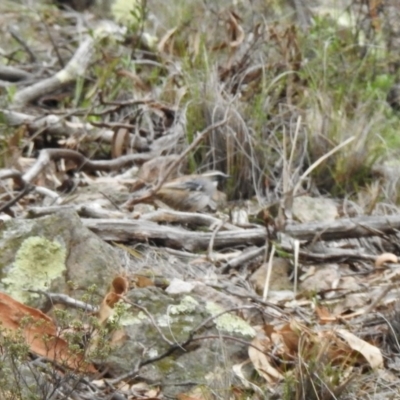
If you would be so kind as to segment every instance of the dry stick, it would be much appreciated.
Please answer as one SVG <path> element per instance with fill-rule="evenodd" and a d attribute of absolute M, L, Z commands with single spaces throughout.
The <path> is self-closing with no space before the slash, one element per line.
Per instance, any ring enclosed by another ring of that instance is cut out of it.
<path fill-rule="evenodd" d="M 346 140 L 335 147 L 327 153 L 321 157 L 308 168 L 299 179 L 293 190 L 293 196 L 295 196 L 300 187 L 303 180 L 319 165 L 326 159 L 351 142 L 355 139 L 355 135 Z"/>
<path fill-rule="evenodd" d="M 125 296 L 121 296 L 121 299 L 126 303 L 142 311 L 147 316 L 162 338 L 168 345 L 173 346 L 175 343 L 169 340 L 163 333 L 152 316 L 146 308 L 141 306 L 136 303 L 132 302 L 127 298 Z"/>
<path fill-rule="evenodd" d="M 292 145 L 291 153 L 289 157 L 289 161 L 287 163 L 287 170 L 288 174 L 291 171 L 293 162 L 295 156 L 295 152 L 298 147 L 297 146 L 297 142 L 299 135 L 301 124 L 301 116 L 299 116 L 297 120 L 295 131 L 295 133 Z M 284 188 L 284 192 L 289 190 L 288 186 L 287 188 Z M 285 152 L 285 157 L 284 161 L 286 161 L 286 154 Z"/>
<path fill-rule="evenodd" d="M 8 31 L 13 38 L 21 45 L 28 54 L 31 62 L 37 62 L 37 60 L 36 56 L 29 46 L 19 35 L 14 28 L 9 28 Z"/>
<path fill-rule="evenodd" d="M 43 19 L 40 13 L 38 13 L 38 15 L 42 24 L 44 25 L 47 35 L 53 47 L 53 49 L 56 55 L 61 68 L 65 68 L 65 64 L 59 50 L 59 46 L 55 43 L 53 36 L 50 31 L 47 23 L 44 18 Z"/>
<path fill-rule="evenodd" d="M 170 164 L 162 178 L 158 182 L 156 185 L 145 194 L 138 198 L 133 198 L 127 201 L 123 206 L 129 208 L 136 204 L 138 204 L 153 197 L 157 193 L 168 178 L 172 171 L 179 166 L 179 165 L 190 152 L 195 149 L 208 134 L 213 130 L 223 125 L 227 122 L 226 114 L 223 120 L 211 125 L 201 132 L 200 132 L 198 136 L 176 160 Z"/>
<path fill-rule="evenodd" d="M 219 221 L 214 228 L 211 236 L 207 252 L 207 258 L 211 261 L 213 260 L 212 255 L 212 253 L 214 245 L 215 238 L 217 234 L 223 226 L 224 225 L 224 221 Z"/>
<path fill-rule="evenodd" d="M 97 312 L 98 308 L 82 301 L 77 300 L 65 294 L 47 292 L 40 290 L 27 289 L 27 292 L 43 295 L 47 298 L 49 304 L 45 305 L 50 307 L 46 312 L 50 310 L 50 308 L 57 304 L 61 304 L 70 307 L 90 312 Z"/>
<path fill-rule="evenodd" d="M 364 314 L 369 314 L 378 304 L 385 296 L 389 291 L 396 287 L 397 283 L 394 283 L 387 285 L 381 292 L 371 303 L 364 311 Z"/>
<path fill-rule="evenodd" d="M 270 280 L 272 272 L 273 264 L 273 260 L 276 249 L 275 245 L 272 245 L 272 247 L 268 263 L 267 269 L 267 273 L 265 279 L 263 294 L 262 298 L 264 302 L 267 299 L 268 295 Z"/>
<path fill-rule="evenodd" d="M 295 239 L 293 244 L 294 250 L 294 295 L 296 298 L 297 294 L 298 274 L 299 264 L 299 263 L 300 241 Z"/>
<path fill-rule="evenodd" d="M 94 53 L 94 49 L 96 41 L 94 38 L 87 36 L 82 42 L 66 66 L 56 74 L 48 78 L 42 80 L 32 85 L 22 89 L 15 94 L 13 102 L 14 106 L 22 107 L 34 101 L 39 97 L 50 93 L 60 88 L 69 83 L 73 82 L 84 74 Z"/>
<path fill-rule="evenodd" d="M 230 269 L 235 269 L 243 265 L 253 259 L 260 256 L 264 253 L 265 253 L 266 246 L 262 246 L 264 247 L 258 247 L 254 249 L 248 251 L 244 251 L 238 256 L 227 262 L 219 269 L 220 274 L 225 274 L 229 272 Z"/>
<path fill-rule="evenodd" d="M 0 212 L 6 211 L 21 199 L 33 189 L 33 186 L 29 185 L 29 184 L 22 176 L 21 172 L 16 170 L 10 169 L 0 170 L 0 180 L 9 179 L 13 179 L 14 182 L 22 188 L 18 195 L 13 198 L 1 206 L 0 207 Z"/>

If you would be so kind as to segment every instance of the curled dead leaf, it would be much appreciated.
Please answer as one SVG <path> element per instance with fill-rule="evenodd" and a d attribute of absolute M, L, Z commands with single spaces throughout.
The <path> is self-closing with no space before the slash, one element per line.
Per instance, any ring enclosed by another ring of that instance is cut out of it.
<path fill-rule="evenodd" d="M 116 303 L 120 301 L 122 297 L 126 294 L 129 289 L 129 282 L 124 276 L 118 276 L 113 279 L 110 290 L 105 296 L 101 304 L 97 315 L 100 323 L 102 324 L 106 322 L 113 314 L 113 310 Z"/>
<path fill-rule="evenodd" d="M 166 32 L 162 38 L 160 40 L 157 46 L 157 50 L 161 53 L 165 53 L 172 52 L 172 48 L 171 43 L 174 36 L 178 29 L 178 27 L 174 27 Z M 170 44 L 170 48 L 168 50 L 167 47 L 168 42 Z"/>
<path fill-rule="evenodd" d="M 127 128 L 119 128 L 117 129 L 116 129 L 113 135 L 111 149 L 112 157 L 113 159 L 117 158 L 121 156 L 129 149 L 130 139 L 130 134 Z"/>
<path fill-rule="evenodd" d="M 113 280 L 112 285 L 112 291 L 117 294 L 122 295 L 126 294 L 129 288 L 129 284 L 128 280 L 124 277 L 120 276 L 118 276 Z"/>
<path fill-rule="evenodd" d="M 398 261 L 398 260 L 397 256 L 392 253 L 383 253 L 375 258 L 375 268 L 377 268 L 381 267 L 386 263 L 397 263 Z"/>
<path fill-rule="evenodd" d="M 229 45 L 232 49 L 237 47 L 244 41 L 245 35 L 244 30 L 239 23 L 240 19 L 240 18 L 237 14 L 233 12 L 229 12 L 229 17 L 228 21 L 230 30 L 231 42 L 230 40 Z"/>

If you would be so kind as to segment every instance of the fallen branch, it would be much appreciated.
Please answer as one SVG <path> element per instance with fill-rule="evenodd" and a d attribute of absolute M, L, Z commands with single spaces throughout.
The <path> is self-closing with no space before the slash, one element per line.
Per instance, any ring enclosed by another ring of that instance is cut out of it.
<path fill-rule="evenodd" d="M 154 212 L 147 213 L 141 216 L 140 220 L 150 221 L 160 223 L 168 223 L 187 224 L 199 226 L 206 226 L 210 227 L 213 225 L 223 222 L 219 219 L 211 215 L 199 213 L 189 212 L 183 212 L 172 210 L 167 210 L 161 209 Z M 224 222 L 222 227 L 223 230 L 238 230 L 243 229 L 236 226 L 226 222 Z"/>
<path fill-rule="evenodd" d="M 145 162 L 149 158 L 149 154 L 135 154 L 127 155 L 111 160 L 90 160 L 77 151 L 65 149 L 46 149 L 41 151 L 39 156 L 34 165 L 23 175 L 23 179 L 28 182 L 32 181 L 48 166 L 51 161 L 57 161 L 61 159 L 69 160 L 74 162 L 79 170 L 91 172 L 96 171 L 111 171 L 120 169 L 126 167 L 131 166 L 132 164 Z"/>
<path fill-rule="evenodd" d="M 82 219 L 84 226 L 88 228 L 105 240 L 112 241 L 130 242 L 132 241 L 147 242 L 151 241 L 157 244 L 173 248 L 181 249 L 185 249 L 192 252 L 206 250 L 212 237 L 212 233 L 206 232 L 194 232 L 178 227 L 166 227 L 152 222 L 140 220 L 100 219 L 95 220 L 89 219 Z M 265 228 L 261 227 L 247 230 L 227 231 L 220 232 L 215 236 L 214 243 L 214 247 L 219 249 L 223 248 L 248 245 L 261 245 L 265 243 L 266 233 Z"/>
<path fill-rule="evenodd" d="M 397 234 L 400 229 L 400 215 L 386 215 L 384 216 L 363 216 L 355 218 L 348 218 L 338 219 L 334 221 L 297 224 L 287 225 L 284 229 L 284 233 L 296 239 L 303 240 L 332 240 L 376 236 L 380 236 L 390 234 Z"/>

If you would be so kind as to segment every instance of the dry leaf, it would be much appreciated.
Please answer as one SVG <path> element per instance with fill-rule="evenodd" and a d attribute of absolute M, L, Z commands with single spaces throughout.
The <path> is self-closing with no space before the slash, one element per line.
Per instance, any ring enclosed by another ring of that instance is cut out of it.
<path fill-rule="evenodd" d="M 130 146 L 130 134 L 127 128 L 118 128 L 114 133 L 112 138 L 111 149 L 112 158 L 114 159 L 119 157 L 123 155 Z"/>
<path fill-rule="evenodd" d="M 151 286 L 155 286 L 155 284 L 153 280 L 148 277 L 144 275 L 134 274 L 132 278 L 132 282 L 136 288 L 143 288 Z"/>
<path fill-rule="evenodd" d="M 397 256 L 391 253 L 383 253 L 375 258 L 375 268 L 377 268 L 381 267 L 386 263 L 398 263 L 398 259 Z"/>
<path fill-rule="evenodd" d="M 111 292 L 106 295 L 101 304 L 98 313 L 98 317 L 100 324 L 104 323 L 113 315 L 114 311 L 114 306 L 121 298 L 121 296 L 115 293 Z"/>
<path fill-rule="evenodd" d="M 117 276 L 117 277 L 113 279 L 111 286 L 110 292 L 106 294 L 101 304 L 97 315 L 100 323 L 102 324 L 106 322 L 113 314 L 114 310 L 113 310 L 116 303 L 120 301 L 122 297 L 126 294 L 129 288 L 129 282 L 125 277 L 121 276 Z"/>
<path fill-rule="evenodd" d="M 166 32 L 165 34 L 160 40 L 157 46 L 157 49 L 159 53 L 167 52 L 166 47 L 167 43 L 172 39 L 178 28 L 179 27 L 174 27 Z"/>
<path fill-rule="evenodd" d="M 281 336 L 282 342 L 285 345 L 286 349 L 285 353 L 287 352 L 292 355 L 297 354 L 300 335 L 300 331 L 304 330 L 295 325 L 293 325 L 294 321 L 291 322 L 293 323 L 287 324 L 281 328 L 278 332 Z"/>
<path fill-rule="evenodd" d="M 230 30 L 231 42 L 230 40 L 229 45 L 231 48 L 235 48 L 239 46 L 244 41 L 245 35 L 243 28 L 239 25 L 238 21 L 240 21 L 240 17 L 236 14 L 233 12 L 229 12 L 229 19 L 228 21 Z"/>
<path fill-rule="evenodd" d="M 49 359 L 69 368 L 82 371 L 93 372 L 97 372 L 91 364 L 87 364 L 84 360 L 82 355 L 78 354 L 72 354 L 67 343 L 60 335 L 52 319 L 40 311 L 25 305 L 0 292 L 0 322 L 5 330 L 4 334 L 10 334 L 18 329 L 22 329 L 24 338 L 33 353 Z M 28 317 L 32 322 L 25 323 Z"/>
<path fill-rule="evenodd" d="M 122 295 L 126 294 L 129 288 L 129 283 L 127 279 L 125 277 L 121 276 L 118 276 L 113 280 L 112 284 L 112 288 L 113 292 L 117 294 Z"/>
<path fill-rule="evenodd" d="M 282 374 L 270 364 L 268 358 L 266 354 L 260 351 L 255 348 L 263 349 L 264 347 L 262 340 L 258 336 L 250 343 L 256 347 L 249 346 L 248 353 L 251 361 L 254 367 L 257 371 L 268 383 L 272 384 L 276 383 L 284 378 Z"/>
<path fill-rule="evenodd" d="M 259 393 L 262 397 L 265 393 L 261 390 L 262 389 L 247 379 L 244 375 L 242 371 L 242 367 L 249 363 L 249 360 L 248 360 L 242 363 L 233 365 L 232 369 L 235 374 L 240 380 L 244 386 L 246 388 L 251 389 Z"/>
<path fill-rule="evenodd" d="M 331 314 L 327 308 L 325 307 L 318 307 L 318 305 L 315 309 L 315 311 L 319 319 L 320 323 L 322 323 L 322 324 L 331 322 L 336 321 L 337 318 Z"/>
<path fill-rule="evenodd" d="M 347 342 L 352 349 L 358 352 L 363 355 L 363 356 L 368 362 L 373 369 L 383 368 L 383 358 L 381 352 L 377 347 L 370 344 L 359 338 L 350 332 L 346 330 L 342 329 L 338 329 L 336 332 Z"/>

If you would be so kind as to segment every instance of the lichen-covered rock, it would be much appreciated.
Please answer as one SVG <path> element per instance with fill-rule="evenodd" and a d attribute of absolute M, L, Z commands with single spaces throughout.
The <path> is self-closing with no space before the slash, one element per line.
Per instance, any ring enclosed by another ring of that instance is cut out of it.
<path fill-rule="evenodd" d="M 107 361 L 108 370 L 114 377 L 134 370 L 139 361 L 157 357 L 163 354 L 175 344 L 183 343 L 194 329 L 209 318 L 217 315 L 225 309 L 211 301 L 194 293 L 171 296 L 155 286 L 141 289 L 133 289 L 127 295 L 130 301 L 146 309 L 151 315 L 155 323 L 171 343 L 167 343 L 162 337 L 146 314 L 132 306 L 126 313 L 126 318 L 122 318 L 123 331 L 125 336 L 121 341 L 121 332 L 112 354 Z M 226 313 L 212 320 L 198 331 L 196 331 L 192 342 L 184 348 L 177 347 L 175 351 L 158 361 L 144 366 L 140 371 L 141 377 L 155 384 L 163 386 L 163 394 L 172 396 L 190 389 L 186 382 L 193 382 L 193 386 L 203 385 L 217 391 L 221 389 L 221 394 L 229 388 L 229 383 L 224 388 L 221 382 L 235 382 L 231 366 L 247 358 L 247 344 L 255 335 L 254 329 L 234 313 Z M 242 343 L 232 340 L 228 341 L 225 337 L 240 338 Z"/>
<path fill-rule="evenodd" d="M 5 222 L 0 229 L 0 288 L 18 300 L 37 306 L 37 302 L 32 301 L 39 296 L 26 291 L 30 289 L 37 290 L 45 290 L 68 294 L 78 298 L 92 285 L 97 285 L 100 296 L 105 293 L 112 278 L 120 272 L 120 262 L 117 252 L 109 245 L 83 226 L 78 216 L 73 211 L 66 211 L 32 220 L 22 220 L 16 219 Z M 67 284 L 72 281 L 73 285 Z"/>

